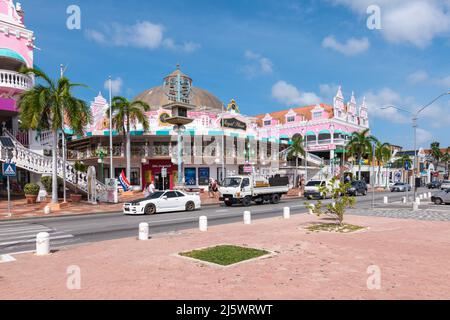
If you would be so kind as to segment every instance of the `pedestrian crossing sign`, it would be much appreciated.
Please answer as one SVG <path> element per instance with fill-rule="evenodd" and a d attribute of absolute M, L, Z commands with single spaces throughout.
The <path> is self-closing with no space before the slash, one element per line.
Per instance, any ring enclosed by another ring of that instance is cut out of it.
<path fill-rule="evenodd" d="M 8 163 L 4 163 L 3 166 L 3 175 L 7 177 L 15 177 L 17 174 L 16 165 L 14 164 Z"/>

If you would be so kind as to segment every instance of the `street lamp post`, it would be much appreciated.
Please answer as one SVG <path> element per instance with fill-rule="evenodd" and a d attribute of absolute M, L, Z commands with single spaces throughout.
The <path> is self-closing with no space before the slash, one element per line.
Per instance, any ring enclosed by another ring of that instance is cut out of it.
<path fill-rule="evenodd" d="M 104 149 L 100 149 L 99 154 L 99 158 L 98 162 L 101 166 L 101 181 L 104 182 L 104 159 L 106 155 L 106 153 L 102 150 Z"/>
<path fill-rule="evenodd" d="M 420 165 L 418 165 L 418 161 L 417 156 L 418 155 L 417 148 L 417 135 L 418 121 L 419 117 L 422 112 L 433 104 L 438 100 L 443 97 L 447 95 L 450 95 L 450 92 L 445 92 L 437 97 L 429 103 L 414 113 L 408 110 L 403 109 L 393 105 L 389 105 L 381 108 L 383 110 L 391 108 L 396 109 L 398 110 L 409 114 L 412 115 L 412 125 L 414 132 L 414 150 L 413 169 L 413 173 L 415 179 L 416 177 L 415 171 L 418 169 L 418 173 L 420 170 Z M 416 199 L 417 195 L 417 193 L 416 184 L 414 180 L 414 199 Z"/>

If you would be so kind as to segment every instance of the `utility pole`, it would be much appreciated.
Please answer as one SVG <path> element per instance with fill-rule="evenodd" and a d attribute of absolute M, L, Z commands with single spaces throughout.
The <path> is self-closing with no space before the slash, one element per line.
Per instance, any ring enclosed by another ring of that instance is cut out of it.
<path fill-rule="evenodd" d="M 61 110 L 62 116 L 61 114 L 62 122 L 62 143 L 63 163 L 62 167 L 63 179 L 63 203 L 67 203 L 66 184 L 66 143 L 64 125 L 65 127 L 65 118 L 64 105 L 61 106 Z M 60 66 L 60 74 L 61 80 L 64 76 L 64 66 L 62 63 Z"/>
<path fill-rule="evenodd" d="M 115 178 L 113 164 L 113 143 L 112 122 L 112 111 L 113 113 L 112 106 L 112 78 L 113 77 L 109 76 L 109 111 L 110 109 L 109 116 L 109 139 L 110 159 L 110 179 L 114 179 Z"/>

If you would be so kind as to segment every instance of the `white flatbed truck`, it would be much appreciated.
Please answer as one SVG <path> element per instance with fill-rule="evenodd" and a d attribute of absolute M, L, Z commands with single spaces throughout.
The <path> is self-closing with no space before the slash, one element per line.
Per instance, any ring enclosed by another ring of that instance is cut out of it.
<path fill-rule="evenodd" d="M 226 206 L 231 206 L 234 204 L 241 204 L 245 206 L 250 206 L 252 203 L 261 204 L 268 202 L 275 204 L 279 203 L 283 195 L 287 194 L 289 190 L 288 181 L 286 181 L 286 185 L 277 186 L 272 186 L 267 183 L 258 185 L 252 176 L 234 176 L 230 177 L 227 177 L 219 188 L 220 196 L 220 201 L 224 202 Z"/>

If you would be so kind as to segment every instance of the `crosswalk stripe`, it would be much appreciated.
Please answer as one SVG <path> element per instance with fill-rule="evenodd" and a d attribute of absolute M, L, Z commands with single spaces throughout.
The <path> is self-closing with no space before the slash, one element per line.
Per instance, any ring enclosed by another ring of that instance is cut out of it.
<path fill-rule="evenodd" d="M 36 233 L 36 234 L 40 232 L 50 232 L 54 230 L 49 228 L 43 227 L 40 228 L 36 228 L 23 230 L 4 232 L 0 232 L 0 240 L 3 236 L 16 235 L 30 233 Z"/>
<path fill-rule="evenodd" d="M 32 238 L 36 238 L 37 233 L 33 233 L 35 232 L 25 235 L 18 236 L 14 235 L 10 235 L 5 237 L 3 235 L 0 239 L 1 241 L 5 241 L 11 239 L 21 239 Z M 58 232 L 50 233 L 49 232 L 50 236 L 55 235 L 64 234 L 68 234 L 64 232 L 62 232 L 56 231 Z"/>
<path fill-rule="evenodd" d="M 21 244 L 32 243 L 36 241 L 35 237 L 34 239 L 19 241 L 1 242 L 0 241 L 0 246 L 8 246 L 12 245 Z M 55 240 L 63 239 L 74 238 L 74 236 L 72 235 L 60 235 L 62 236 L 58 236 L 54 237 L 50 236 L 50 241 Z"/>

